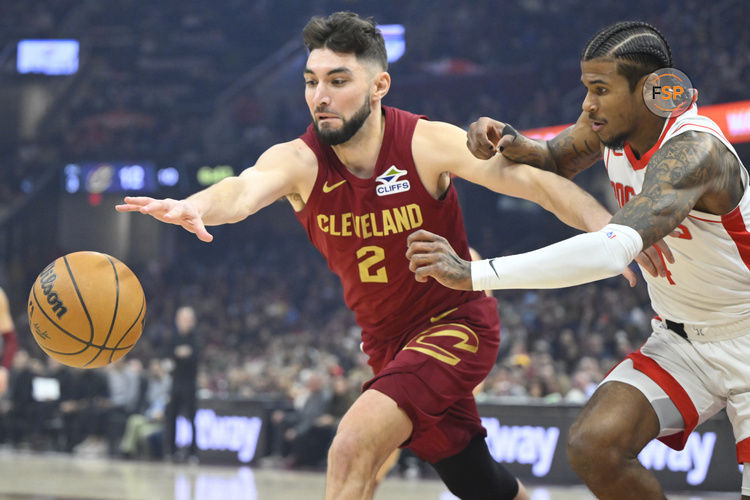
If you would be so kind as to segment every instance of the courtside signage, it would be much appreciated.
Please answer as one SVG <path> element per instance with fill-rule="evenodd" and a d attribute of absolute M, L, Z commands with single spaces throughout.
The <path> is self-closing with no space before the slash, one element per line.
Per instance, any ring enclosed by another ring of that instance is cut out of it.
<path fill-rule="evenodd" d="M 259 417 L 229 416 L 218 416 L 212 409 L 199 409 L 195 415 L 196 441 L 198 449 L 204 451 L 211 450 L 236 452 L 238 460 L 243 463 L 249 463 L 255 456 L 263 420 Z M 190 443 L 192 430 L 187 419 L 181 416 L 177 420 L 177 426 L 175 439 L 178 446 L 186 446 Z"/>
<path fill-rule="evenodd" d="M 560 434 L 559 427 L 523 426 L 502 426 L 497 418 L 482 417 L 482 424 L 487 431 L 486 441 L 492 457 L 498 462 L 532 465 L 531 470 L 536 477 L 545 477 L 550 470 Z"/>
<path fill-rule="evenodd" d="M 638 459 L 647 470 L 668 470 L 674 472 L 686 472 L 686 483 L 694 486 L 702 484 L 705 480 L 712 457 L 717 437 L 716 433 L 712 432 L 699 433 L 694 431 L 689 437 L 683 450 L 679 451 L 673 450 L 657 440 L 651 441 L 639 454 Z"/>

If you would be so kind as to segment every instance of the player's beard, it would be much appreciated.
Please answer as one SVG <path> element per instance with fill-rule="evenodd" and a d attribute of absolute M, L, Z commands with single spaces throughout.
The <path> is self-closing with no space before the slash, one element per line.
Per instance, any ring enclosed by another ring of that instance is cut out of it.
<path fill-rule="evenodd" d="M 324 143 L 332 146 L 344 143 L 352 138 L 361 128 L 371 113 L 370 102 L 370 97 L 368 93 L 365 99 L 363 106 L 354 113 L 350 119 L 343 120 L 343 124 L 340 128 L 335 130 L 327 129 L 320 129 L 316 120 L 313 118 L 313 124 L 319 139 Z"/>
<path fill-rule="evenodd" d="M 606 141 L 600 137 L 600 142 L 606 147 L 611 149 L 616 150 L 624 148 L 624 146 L 627 140 L 627 134 L 621 134 L 611 138 Z"/>

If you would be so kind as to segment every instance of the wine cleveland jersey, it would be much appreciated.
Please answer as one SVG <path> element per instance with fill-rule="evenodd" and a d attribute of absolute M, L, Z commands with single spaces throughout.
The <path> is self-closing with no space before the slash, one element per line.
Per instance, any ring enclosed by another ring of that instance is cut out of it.
<path fill-rule="evenodd" d="M 455 189 L 452 184 L 442 199 L 436 200 L 427 192 L 417 172 L 412 154 L 412 138 L 418 119 L 425 118 L 395 108 L 383 106 L 385 130 L 379 155 L 372 178 L 357 178 L 341 163 L 331 147 L 320 142 L 311 124 L 301 138 L 316 155 L 318 162 L 317 179 L 304 209 L 296 213 L 311 241 L 326 259 L 330 268 L 341 279 L 346 303 L 354 312 L 358 323 L 362 328 L 365 348 L 369 355 L 374 343 L 384 340 L 395 341 L 409 327 L 466 302 L 483 296 L 482 292 L 458 291 L 447 288 L 430 278 L 425 284 L 416 281 L 405 256 L 407 236 L 418 229 L 425 229 L 444 236 L 463 259 L 470 260 L 463 220 Z"/>
<path fill-rule="evenodd" d="M 748 187 L 748 174 L 734 149 L 713 121 L 697 113 L 697 107 L 694 103 L 684 114 L 668 119 L 656 145 L 638 160 L 628 145 L 618 151 L 606 147 L 603 154 L 608 174 L 618 202 L 621 207 L 633 196 L 641 191 L 649 160 L 656 151 L 669 140 L 687 131 L 708 133 L 716 137 L 737 157 L 745 190 L 739 204 L 729 213 L 722 216 L 692 210 L 677 228 L 678 235 L 664 238 L 675 258 L 675 264 L 667 264 L 668 274 L 667 278 L 655 278 L 643 272 L 654 309 L 661 318 L 705 328 L 706 341 L 711 339 L 711 328 L 750 318 L 750 191 Z"/>

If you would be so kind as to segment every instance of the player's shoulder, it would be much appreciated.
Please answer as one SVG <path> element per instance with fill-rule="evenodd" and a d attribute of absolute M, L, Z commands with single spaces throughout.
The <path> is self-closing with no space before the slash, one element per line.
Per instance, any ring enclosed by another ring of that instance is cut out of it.
<path fill-rule="evenodd" d="M 738 162 L 736 157 L 718 137 L 713 134 L 700 130 L 688 130 L 666 139 L 656 152 L 649 162 L 649 172 L 654 179 L 666 180 L 674 185 L 692 186 L 696 185 L 715 186 L 720 184 L 722 190 L 736 187 L 733 183 L 738 171 Z"/>
<path fill-rule="evenodd" d="M 672 157 L 682 157 L 693 160 L 702 158 L 707 156 L 711 157 L 728 152 L 728 148 L 715 134 L 704 130 L 689 129 L 677 134 L 668 136 L 659 149 L 659 153 Z"/>
<path fill-rule="evenodd" d="M 451 144 L 458 141 L 465 144 L 466 138 L 466 132 L 460 128 L 450 123 L 438 121 L 431 121 L 420 119 L 416 125 L 413 137 L 413 142 L 414 146 L 420 146 L 439 151 L 447 147 L 452 147 Z"/>
<path fill-rule="evenodd" d="M 258 159 L 255 165 L 249 170 L 255 169 L 261 171 L 277 170 L 281 169 L 290 173 L 309 171 L 317 168 L 317 159 L 314 153 L 305 142 L 298 138 L 287 142 L 276 144 L 268 148 Z"/>
<path fill-rule="evenodd" d="M 288 162 L 290 161 L 301 164 L 308 163 L 316 163 L 316 158 L 314 153 L 306 143 L 301 138 L 297 138 L 290 141 L 276 144 L 265 151 L 261 157 L 270 157 L 276 159 L 282 159 Z"/>
<path fill-rule="evenodd" d="M 455 133 L 457 132 L 465 134 L 465 131 L 464 131 L 455 125 L 441 121 L 435 121 L 424 119 L 419 119 L 416 124 L 415 133 L 419 132 L 421 134 L 429 136 L 433 136 L 448 133 Z"/>

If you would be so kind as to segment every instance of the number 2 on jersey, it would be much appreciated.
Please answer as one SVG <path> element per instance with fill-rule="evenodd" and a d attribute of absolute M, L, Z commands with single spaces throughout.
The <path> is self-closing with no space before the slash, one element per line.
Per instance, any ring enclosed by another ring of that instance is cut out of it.
<path fill-rule="evenodd" d="M 360 278 L 363 283 L 373 282 L 376 283 L 387 283 L 388 281 L 385 265 L 374 268 L 385 259 L 385 252 L 383 248 L 378 246 L 365 246 L 356 251 L 356 259 L 362 259 L 358 264 Z"/>

